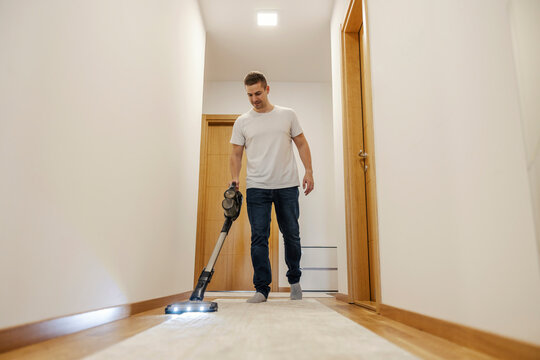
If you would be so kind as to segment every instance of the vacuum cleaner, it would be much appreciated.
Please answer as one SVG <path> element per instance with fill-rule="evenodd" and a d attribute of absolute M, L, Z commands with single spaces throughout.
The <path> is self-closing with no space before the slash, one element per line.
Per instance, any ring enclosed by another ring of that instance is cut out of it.
<path fill-rule="evenodd" d="M 190 297 L 189 301 L 175 303 L 168 305 L 165 309 L 165 314 L 181 314 L 187 312 L 214 312 L 218 310 L 218 304 L 214 302 L 203 301 L 205 291 L 212 278 L 214 271 L 214 267 L 227 235 L 233 222 L 237 219 L 240 213 L 243 197 L 241 193 L 236 190 L 236 183 L 232 182 L 231 186 L 224 192 L 224 198 L 222 202 L 222 206 L 224 211 L 225 219 L 222 229 L 208 263 L 200 275 L 196 286 Z"/>

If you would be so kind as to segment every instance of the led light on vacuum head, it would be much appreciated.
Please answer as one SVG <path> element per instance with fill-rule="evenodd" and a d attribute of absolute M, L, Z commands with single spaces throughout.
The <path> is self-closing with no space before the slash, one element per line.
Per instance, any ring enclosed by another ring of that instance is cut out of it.
<path fill-rule="evenodd" d="M 170 305 L 166 307 L 165 312 L 167 314 L 181 314 L 191 312 L 214 312 L 218 310 L 218 305 L 216 302 L 200 301 L 187 301 L 185 302 L 175 303 Z"/>

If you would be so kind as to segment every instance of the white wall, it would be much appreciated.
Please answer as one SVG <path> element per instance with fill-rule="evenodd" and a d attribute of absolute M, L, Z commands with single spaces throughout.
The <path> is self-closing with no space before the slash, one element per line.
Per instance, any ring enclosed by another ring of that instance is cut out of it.
<path fill-rule="evenodd" d="M 293 108 L 296 112 L 311 149 L 315 184 L 315 190 L 307 196 L 300 194 L 300 228 L 302 245 L 329 246 L 337 246 L 335 227 L 336 219 L 333 210 L 334 206 L 334 163 L 332 153 L 333 146 L 332 131 L 332 122 L 331 87 L 330 83 L 295 83 L 273 82 L 269 79 L 270 92 L 269 99 L 274 104 Z M 207 114 L 241 114 L 249 110 L 251 106 L 246 95 L 242 80 L 235 82 L 216 82 L 210 81 L 205 83 L 203 112 Z M 280 251 L 280 277 L 279 286 L 285 287 L 289 286 L 285 275 L 286 269 L 283 259 L 283 247 Z M 300 181 L 303 177 L 304 173 L 303 165 L 295 149 L 296 158 L 299 169 Z"/>
<path fill-rule="evenodd" d="M 443 0 L 435 2 L 428 0 L 401 1 L 397 0 L 368 1 L 368 25 L 371 53 L 375 142 L 377 158 L 377 177 L 382 295 L 382 303 L 533 343 L 540 344 L 540 278 L 525 149 L 522 133 L 517 78 L 513 62 L 508 0 Z M 333 56 L 334 72 L 341 64 Z M 337 16 L 344 17 L 344 6 L 335 5 L 343 12 Z M 334 105 L 341 102 L 340 96 L 334 96 Z"/>
<path fill-rule="evenodd" d="M 537 247 L 540 257 L 540 100 L 540 7 L 540 0 L 511 0 L 510 5 L 510 20 L 512 29 L 514 58 L 518 80 L 521 118 L 527 165 L 529 175 L 530 187 L 533 197 L 533 208 L 535 212 Z"/>
<path fill-rule="evenodd" d="M 347 0 L 335 0 L 334 5 L 330 28 L 331 36 L 332 85 L 333 111 L 333 130 L 334 146 L 333 150 L 334 156 L 335 172 L 334 176 L 335 206 L 334 212 L 336 215 L 336 237 L 338 244 L 338 276 L 339 292 L 343 294 L 348 294 L 347 254 L 346 231 L 346 225 L 344 181 L 343 135 L 342 119 L 343 115 L 342 92 L 341 53 L 341 26 L 344 19 L 349 1 Z"/>
<path fill-rule="evenodd" d="M 0 282 L 2 286 L 0 328 L 78 312 L 169 295 L 191 289 L 193 277 L 205 34 L 197 3 L 193 0 L 134 1 L 0 0 L 0 179 Z"/>

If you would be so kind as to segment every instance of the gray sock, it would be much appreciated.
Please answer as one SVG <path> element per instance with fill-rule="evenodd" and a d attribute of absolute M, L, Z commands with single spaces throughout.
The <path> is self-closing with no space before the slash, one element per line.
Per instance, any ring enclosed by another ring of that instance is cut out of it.
<path fill-rule="evenodd" d="M 298 283 L 292 284 L 291 283 L 290 299 L 293 300 L 302 300 L 302 291 L 299 281 Z"/>
<path fill-rule="evenodd" d="M 247 300 L 247 303 L 257 303 L 266 302 L 267 300 L 267 299 L 262 293 L 258 292 L 256 292 L 255 295 Z"/>

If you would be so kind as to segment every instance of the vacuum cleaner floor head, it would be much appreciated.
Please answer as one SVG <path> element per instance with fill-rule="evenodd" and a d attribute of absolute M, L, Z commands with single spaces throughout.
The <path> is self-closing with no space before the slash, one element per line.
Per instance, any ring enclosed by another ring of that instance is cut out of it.
<path fill-rule="evenodd" d="M 216 302 L 200 301 L 186 301 L 184 302 L 174 303 L 167 306 L 165 310 L 165 314 L 180 314 L 188 312 L 216 312 L 218 309 L 218 305 Z"/>

